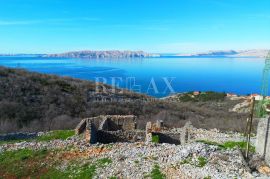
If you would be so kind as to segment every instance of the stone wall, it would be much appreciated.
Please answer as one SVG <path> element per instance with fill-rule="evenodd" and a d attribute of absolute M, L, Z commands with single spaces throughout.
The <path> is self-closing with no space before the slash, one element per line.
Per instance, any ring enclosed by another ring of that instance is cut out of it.
<path fill-rule="evenodd" d="M 132 115 L 123 116 L 119 115 L 108 115 L 104 116 L 100 116 L 86 119 L 82 120 L 75 130 L 76 134 L 80 134 L 85 128 L 85 138 L 87 142 L 94 143 L 102 143 L 125 142 L 133 142 L 144 141 L 151 144 L 153 135 L 157 135 L 159 139 L 159 143 L 167 143 L 179 145 L 180 144 L 184 144 L 190 141 L 190 136 L 192 125 L 188 123 L 178 132 L 171 132 L 167 130 L 163 125 L 163 121 L 158 121 L 155 123 L 147 122 L 145 131 L 136 130 L 136 117 Z"/>
<path fill-rule="evenodd" d="M 259 121 L 257 129 L 256 149 L 256 152 L 260 154 L 265 160 L 268 165 L 270 165 L 270 120 L 268 116 L 267 118 L 263 118 L 259 119 Z"/>
<path fill-rule="evenodd" d="M 101 116 L 89 118 L 83 120 L 82 121 L 86 120 L 86 123 L 92 122 L 99 130 L 104 130 L 111 131 L 124 130 L 126 131 L 131 130 L 135 130 L 136 128 L 136 117 L 132 115 L 101 115 Z M 83 128 L 78 126 L 80 126 L 80 124 L 75 128 Z M 85 123 L 81 122 L 81 123 L 85 125 Z"/>
<path fill-rule="evenodd" d="M 88 143 L 94 144 L 98 142 L 98 133 L 97 135 L 98 130 L 96 126 L 93 124 L 95 123 L 89 122 L 86 127 L 85 134 L 85 138 Z"/>
<path fill-rule="evenodd" d="M 145 133 L 146 132 L 137 130 L 135 131 L 120 131 L 122 130 L 116 131 L 107 131 L 99 130 L 97 133 L 98 138 L 98 142 L 107 144 L 105 143 L 123 142 L 141 142 L 145 141 Z"/>
<path fill-rule="evenodd" d="M 184 127 L 181 128 L 180 137 L 180 142 L 182 145 L 191 141 L 191 138 L 193 126 L 192 126 L 191 122 L 187 122 L 184 126 Z"/>
<path fill-rule="evenodd" d="M 120 116 L 122 115 L 113 115 L 111 116 L 106 116 L 107 120 L 109 120 L 111 124 L 116 124 L 114 125 L 120 126 L 118 127 L 125 131 L 135 130 L 136 128 L 136 117 L 132 115 Z"/>
<path fill-rule="evenodd" d="M 124 116 L 120 115 L 102 115 L 100 116 L 83 119 L 77 126 L 75 129 L 75 133 L 78 135 L 84 132 L 85 137 L 86 141 L 93 144 L 98 142 L 103 143 L 109 143 L 117 141 L 121 142 L 136 141 L 140 138 L 141 140 L 142 136 L 141 133 L 139 133 L 135 131 L 136 127 L 136 117 L 132 115 L 128 115 Z M 138 139 L 135 138 L 138 136 Z"/>
<path fill-rule="evenodd" d="M 166 128 L 163 127 L 163 121 L 158 121 L 155 123 L 147 122 L 146 127 L 146 141 L 147 143 L 152 142 L 152 137 L 155 135 L 159 136 L 159 143 L 166 143 L 179 145 L 180 144 L 184 144 L 190 141 L 191 141 L 191 129 L 193 128 L 190 122 L 187 122 L 185 125 L 180 131 L 176 132 L 167 131 Z"/>
<path fill-rule="evenodd" d="M 75 130 L 75 134 L 78 135 L 84 132 L 86 128 L 86 119 L 85 119 L 81 120 L 81 122 L 76 126 Z"/>

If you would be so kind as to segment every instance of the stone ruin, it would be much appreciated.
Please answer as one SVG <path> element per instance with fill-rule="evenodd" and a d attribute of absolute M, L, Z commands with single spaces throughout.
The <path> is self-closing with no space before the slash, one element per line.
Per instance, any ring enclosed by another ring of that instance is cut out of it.
<path fill-rule="evenodd" d="M 191 130 L 192 126 L 190 122 L 187 122 L 184 127 L 182 127 L 180 131 L 177 131 L 173 132 L 166 129 L 166 127 L 164 127 L 163 121 L 159 121 L 159 119 L 156 123 L 148 122 L 147 122 L 145 131 L 146 133 L 145 142 L 147 142 L 148 143 L 153 141 L 153 136 L 156 136 L 158 140 L 159 143 L 167 143 L 179 145 L 180 144 L 184 144 L 190 141 L 191 141 L 191 133 L 190 128 Z"/>
<path fill-rule="evenodd" d="M 120 116 L 122 115 L 101 115 L 101 116 L 83 119 L 78 125 L 75 130 L 76 135 L 83 133 L 84 133 L 86 141 L 92 144 L 97 143 L 102 143 L 123 142 L 134 142 L 143 140 L 144 136 L 144 135 L 143 131 L 137 130 L 136 129 L 136 117 L 132 115 Z"/>
<path fill-rule="evenodd" d="M 190 135 L 189 130 L 192 124 L 188 123 L 180 130 L 182 131 L 178 132 L 172 132 L 167 130 L 164 126 L 163 121 L 159 121 L 159 120 L 155 123 L 147 122 L 145 130 L 141 130 L 137 129 L 136 120 L 136 116 L 132 115 L 101 115 L 101 116 L 83 119 L 77 126 L 75 129 L 75 133 L 78 135 L 84 133 L 85 139 L 87 143 L 95 144 L 96 143 L 102 143 L 107 144 L 105 143 L 124 142 L 153 142 L 153 136 L 158 139 L 158 143 L 183 144 L 190 140 Z"/>

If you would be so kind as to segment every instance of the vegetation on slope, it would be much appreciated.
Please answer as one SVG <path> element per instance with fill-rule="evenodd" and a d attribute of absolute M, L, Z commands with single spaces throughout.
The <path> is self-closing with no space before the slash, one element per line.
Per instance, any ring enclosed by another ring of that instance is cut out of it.
<path fill-rule="evenodd" d="M 96 168 L 102 168 L 112 163 L 112 160 L 108 158 L 102 158 L 95 161 L 85 161 L 83 164 L 75 159 L 69 158 L 63 161 L 63 157 L 64 157 L 72 151 L 68 151 L 50 150 L 39 150 L 22 149 L 15 151 L 7 151 L 0 154 L 0 176 L 4 178 L 40 178 L 45 179 L 72 178 L 76 178 L 80 179 L 85 178 L 93 178 L 96 174 Z M 79 160 L 81 158 L 75 157 Z"/>
<path fill-rule="evenodd" d="M 145 178 L 158 179 L 165 179 L 166 178 L 165 174 L 163 174 L 160 170 L 160 169 L 159 165 L 155 164 L 153 167 L 153 168 L 150 174 L 146 175 L 145 174 Z"/>
<path fill-rule="evenodd" d="M 73 130 L 58 130 L 56 131 L 52 131 L 45 135 L 39 136 L 37 139 L 37 141 L 47 141 L 59 139 L 64 140 L 74 135 L 75 135 L 75 131 Z"/>
<path fill-rule="evenodd" d="M 202 101 L 200 102 L 211 101 L 223 101 L 225 99 L 226 95 L 226 93 L 222 93 L 210 91 L 206 92 L 203 92 L 197 95 L 193 95 L 193 92 L 184 93 L 180 95 L 179 96 L 180 101 L 185 102 L 191 101 L 195 102 L 199 102 Z"/>
<path fill-rule="evenodd" d="M 243 151 L 246 149 L 247 143 L 248 142 L 240 141 L 228 141 L 222 144 L 218 144 L 220 143 L 204 140 L 198 140 L 200 141 L 196 141 L 199 142 L 204 143 L 209 145 L 213 145 L 217 146 L 221 149 L 227 150 L 228 149 L 232 149 L 236 147 L 237 147 Z M 255 146 L 254 146 L 250 144 L 250 146 L 249 151 L 253 153 L 255 152 Z"/>

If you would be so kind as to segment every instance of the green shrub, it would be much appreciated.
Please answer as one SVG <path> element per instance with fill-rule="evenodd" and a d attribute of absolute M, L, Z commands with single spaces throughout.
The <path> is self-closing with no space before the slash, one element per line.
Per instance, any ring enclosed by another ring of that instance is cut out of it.
<path fill-rule="evenodd" d="M 198 102 L 215 101 L 223 101 L 225 99 L 226 95 L 226 93 L 212 92 L 214 91 L 210 91 L 206 92 L 203 92 L 198 95 L 193 95 L 193 93 L 185 93 L 180 95 L 179 97 L 180 101 L 185 102 L 191 101 L 194 102 Z"/>
<path fill-rule="evenodd" d="M 207 159 L 204 157 L 199 156 L 198 159 L 198 164 L 195 166 L 200 167 L 201 167 L 201 168 L 205 166 L 207 163 Z"/>
<path fill-rule="evenodd" d="M 119 179 L 115 176 L 111 176 L 110 179 Z"/>
<path fill-rule="evenodd" d="M 199 156 L 196 161 L 197 162 L 193 162 L 191 157 L 189 157 L 185 159 L 180 162 L 181 165 L 185 164 L 189 164 L 194 166 L 202 168 L 203 167 L 207 164 L 207 159 L 205 157 Z"/>
<path fill-rule="evenodd" d="M 160 167 L 156 164 L 155 166 L 154 164 L 154 167 L 151 172 L 151 175 L 150 175 L 152 179 L 165 179 L 166 178 L 165 175 L 166 174 L 164 174 L 160 171 Z"/>
<path fill-rule="evenodd" d="M 226 96 L 226 93 L 221 93 L 209 91 L 209 92 L 202 93 L 199 95 L 198 96 L 198 100 L 201 101 L 223 101 Z"/>
<path fill-rule="evenodd" d="M 152 142 L 155 143 L 159 143 L 159 136 L 157 135 L 153 135 L 152 138 Z"/>
<path fill-rule="evenodd" d="M 223 145 L 225 149 L 231 149 L 237 147 L 238 147 L 242 150 L 245 150 L 247 145 L 247 142 L 239 141 L 241 142 L 227 141 L 229 142 L 225 142 Z M 255 146 L 254 146 L 250 144 L 249 151 L 253 153 L 255 152 Z"/>
<path fill-rule="evenodd" d="M 112 160 L 108 158 L 103 158 L 98 160 L 97 159 L 96 165 L 99 167 L 105 167 L 107 165 L 112 163 Z"/>
<path fill-rule="evenodd" d="M 189 157 L 185 159 L 180 162 L 180 164 L 190 164 L 191 162 L 191 158 Z"/>

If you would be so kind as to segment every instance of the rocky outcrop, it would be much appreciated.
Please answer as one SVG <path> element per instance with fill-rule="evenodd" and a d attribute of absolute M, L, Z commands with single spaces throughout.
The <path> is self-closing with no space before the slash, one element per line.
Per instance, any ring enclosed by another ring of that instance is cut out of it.
<path fill-rule="evenodd" d="M 50 57 L 67 58 L 87 58 L 91 59 L 108 58 L 137 58 L 150 57 L 154 55 L 141 51 L 118 51 L 114 50 L 116 51 L 76 51 L 64 53 L 56 54 L 49 54 L 42 56 L 45 57 Z"/>

